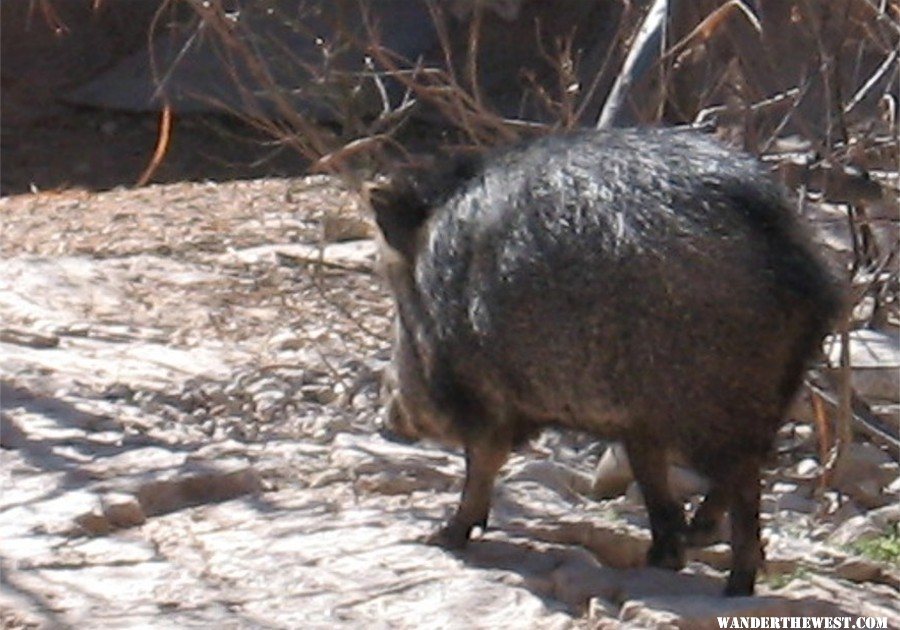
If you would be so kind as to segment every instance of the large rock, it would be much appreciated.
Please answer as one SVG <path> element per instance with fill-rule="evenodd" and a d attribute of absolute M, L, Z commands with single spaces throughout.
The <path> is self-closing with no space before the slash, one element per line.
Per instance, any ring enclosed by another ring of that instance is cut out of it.
<path fill-rule="evenodd" d="M 626 451 L 621 443 L 613 443 L 604 452 L 597 465 L 592 486 L 589 494 L 596 499 L 610 498 L 624 494 L 628 491 L 634 479 Z M 707 480 L 690 469 L 673 463 L 669 466 L 668 479 L 669 485 L 674 497 L 685 498 L 707 492 L 709 487 Z"/>
<path fill-rule="evenodd" d="M 872 402 L 882 401 L 894 403 L 900 402 L 900 380 L 896 377 L 900 366 L 900 340 L 896 335 L 873 330 L 858 330 L 849 332 L 850 358 L 853 388 L 867 401 Z M 841 344 L 839 335 L 833 335 L 826 341 L 827 357 L 829 367 L 836 370 L 840 367 Z"/>
<path fill-rule="evenodd" d="M 828 542 L 837 546 L 847 546 L 854 543 L 873 539 L 883 535 L 892 527 L 900 523 L 900 504 L 896 503 L 888 506 L 872 510 L 860 515 L 852 517 L 843 522 L 828 538 Z"/>
<path fill-rule="evenodd" d="M 898 464 L 888 454 L 871 443 L 853 442 L 845 446 L 834 470 L 831 485 L 836 489 L 850 496 L 863 507 L 874 508 L 895 502 L 896 497 L 886 493 L 884 489 L 898 478 Z"/>

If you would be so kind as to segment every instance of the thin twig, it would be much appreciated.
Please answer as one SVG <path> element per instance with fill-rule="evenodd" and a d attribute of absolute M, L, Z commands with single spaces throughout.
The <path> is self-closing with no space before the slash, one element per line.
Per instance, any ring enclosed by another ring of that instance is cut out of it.
<path fill-rule="evenodd" d="M 597 129 L 609 128 L 621 123 L 633 121 L 633 116 L 625 111 L 630 89 L 661 56 L 666 22 L 669 13 L 669 0 L 655 0 L 648 12 L 642 24 L 606 101 L 596 124 Z"/>
<path fill-rule="evenodd" d="M 898 50 L 894 49 L 880 65 L 866 82 L 859 89 L 844 107 L 844 113 L 849 113 L 866 97 L 871 90 L 896 61 L 898 57 Z"/>
<path fill-rule="evenodd" d="M 162 162 L 167 152 L 170 143 L 172 123 L 172 106 L 166 101 L 163 106 L 160 116 L 160 122 L 157 142 L 154 153 L 148 165 L 138 179 L 135 185 L 137 187 L 142 187 L 147 184 L 158 169 Z"/>

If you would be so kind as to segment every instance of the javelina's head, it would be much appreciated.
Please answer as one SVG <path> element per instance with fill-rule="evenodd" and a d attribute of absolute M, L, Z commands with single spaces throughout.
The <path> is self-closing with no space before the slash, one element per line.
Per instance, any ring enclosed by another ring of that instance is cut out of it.
<path fill-rule="evenodd" d="M 416 285 L 415 272 L 418 257 L 427 244 L 430 219 L 454 190 L 470 177 L 477 165 L 477 160 L 453 160 L 450 167 L 425 173 L 406 171 L 370 185 L 366 191 L 383 239 L 380 255 L 380 268 L 395 298 L 396 310 L 391 367 L 386 377 L 384 391 L 387 406 L 386 421 L 388 430 L 406 439 L 432 438 L 444 442 L 459 442 L 450 421 L 434 401 L 441 395 L 431 377 L 434 372 L 434 343 L 427 305 L 423 303 L 422 293 Z"/>

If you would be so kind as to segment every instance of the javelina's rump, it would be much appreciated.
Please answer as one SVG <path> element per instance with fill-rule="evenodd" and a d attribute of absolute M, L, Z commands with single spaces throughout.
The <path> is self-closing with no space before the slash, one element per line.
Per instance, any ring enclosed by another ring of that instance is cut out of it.
<path fill-rule="evenodd" d="M 402 180 L 372 192 L 372 204 L 386 242 L 383 264 L 398 306 L 394 360 L 397 382 L 392 414 L 408 433 L 454 441 L 465 446 L 467 474 L 459 510 L 433 540 L 451 548 L 465 545 L 474 526 L 485 526 L 494 478 L 514 445 L 545 426 L 566 426 L 624 442 L 648 510 L 653 540 L 647 561 L 656 566 L 682 568 L 684 543 L 699 543 L 727 509 L 732 513 L 733 565 L 725 593 L 750 595 L 762 554 L 759 537 L 759 469 L 790 400 L 840 305 L 832 278 L 818 262 L 777 187 L 751 158 L 735 154 L 708 138 L 684 132 L 635 130 L 579 133 L 541 138 L 430 179 Z M 688 526 L 666 483 L 666 460 L 669 451 L 676 451 L 712 481 L 712 490 Z"/>

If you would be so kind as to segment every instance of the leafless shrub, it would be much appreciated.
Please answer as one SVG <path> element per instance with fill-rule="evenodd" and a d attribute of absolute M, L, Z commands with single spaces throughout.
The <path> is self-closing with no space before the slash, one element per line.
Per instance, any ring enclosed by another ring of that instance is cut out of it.
<path fill-rule="evenodd" d="M 787 2 L 730 0 L 611 2 L 616 27 L 603 38 L 585 38 L 584 32 L 551 29 L 534 4 L 531 46 L 546 73 L 526 65 L 516 78 L 523 94 L 518 112 L 498 106 L 486 78 L 486 33 L 505 24 L 483 1 L 473 1 L 462 19 L 447 0 L 424 0 L 438 42 L 435 54 L 409 59 L 385 44 L 384 25 L 366 0 L 338 0 L 329 23 L 329 38 L 311 31 L 304 12 L 323 4 L 297 0 L 295 11 L 277 16 L 291 32 L 304 34 L 318 45 L 318 58 L 303 57 L 276 41 L 265 45 L 254 32 L 251 12 L 278 10 L 288 4 L 271 0 L 237 4 L 243 13 L 228 12 L 224 0 L 177 0 L 191 5 L 199 19 L 197 28 L 214 37 L 245 103 L 239 114 L 309 159 L 316 169 L 339 172 L 357 182 L 353 164 L 382 160 L 384 152 L 405 155 L 409 138 L 399 134 L 415 108 L 449 132 L 439 140 L 446 150 L 478 151 L 525 136 L 597 123 L 692 125 L 711 129 L 766 161 L 802 199 L 844 207 L 853 249 L 845 262 L 857 305 L 841 328 L 845 342 L 849 329 L 899 322 L 898 239 L 884 240 L 885 226 L 895 233 L 900 214 L 898 91 L 900 84 L 900 3 L 895 0 L 791 0 Z M 852 413 L 845 369 L 838 436 L 847 441 Z M 327 110 L 331 126 L 297 104 L 298 93 Z M 291 67 L 296 79 L 284 84 L 285 73 L 272 70 L 278 64 Z M 401 98 L 389 96 L 390 84 L 401 86 Z M 342 62 L 352 57 L 363 60 L 361 66 Z M 361 106 L 367 94 L 377 105 Z"/>
<path fill-rule="evenodd" d="M 400 56 L 383 45 L 379 26 L 366 11 L 363 19 L 368 37 L 367 50 L 378 63 L 394 78 L 401 82 L 416 97 L 432 105 L 454 126 L 462 130 L 469 141 L 475 146 L 484 147 L 515 139 L 516 135 L 503 118 L 486 105 L 479 86 L 477 64 L 481 9 L 477 5 L 470 24 L 466 53 L 468 60 L 466 64 L 465 79 L 461 79 L 456 67 L 445 16 L 440 6 L 435 3 L 428 3 L 428 9 L 435 26 L 444 66 L 424 68 L 419 61 L 413 62 Z"/>

